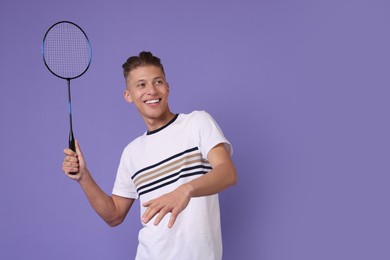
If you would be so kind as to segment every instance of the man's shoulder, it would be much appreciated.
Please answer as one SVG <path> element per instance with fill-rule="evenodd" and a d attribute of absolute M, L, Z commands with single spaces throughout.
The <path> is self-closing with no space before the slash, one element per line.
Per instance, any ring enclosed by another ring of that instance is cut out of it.
<path fill-rule="evenodd" d="M 182 117 L 189 118 L 198 118 L 211 117 L 209 113 L 204 110 L 195 110 L 187 114 L 180 114 L 184 116 Z"/>
<path fill-rule="evenodd" d="M 136 147 L 140 145 L 143 141 L 142 141 L 145 137 L 146 133 L 143 134 L 137 137 L 131 141 L 125 146 L 124 150 L 130 150 L 133 148 L 131 147 Z"/>

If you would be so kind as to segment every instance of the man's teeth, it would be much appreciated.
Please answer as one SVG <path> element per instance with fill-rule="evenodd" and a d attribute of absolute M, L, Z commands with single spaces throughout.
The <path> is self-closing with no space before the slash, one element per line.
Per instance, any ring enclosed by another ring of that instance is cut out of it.
<path fill-rule="evenodd" d="M 158 99 L 154 99 L 156 100 L 150 100 L 145 102 L 146 104 L 150 104 L 157 103 L 161 100 Z"/>

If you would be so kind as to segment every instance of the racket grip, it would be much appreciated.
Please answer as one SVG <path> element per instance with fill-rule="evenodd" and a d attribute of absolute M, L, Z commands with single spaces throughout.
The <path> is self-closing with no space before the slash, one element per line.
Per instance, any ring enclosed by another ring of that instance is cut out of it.
<path fill-rule="evenodd" d="M 69 149 L 73 150 L 72 151 L 76 152 L 75 142 L 73 134 L 73 131 L 70 131 L 69 136 Z M 71 172 L 68 174 L 75 175 L 78 173 L 76 172 Z"/>
<path fill-rule="evenodd" d="M 70 131 L 69 136 L 69 149 L 70 149 L 75 152 L 76 152 L 75 144 L 74 135 L 73 137 L 73 133 L 74 132 Z"/>

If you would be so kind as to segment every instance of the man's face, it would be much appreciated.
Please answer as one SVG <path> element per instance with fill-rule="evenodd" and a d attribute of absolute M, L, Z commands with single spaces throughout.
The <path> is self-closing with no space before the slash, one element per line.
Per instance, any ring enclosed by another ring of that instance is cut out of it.
<path fill-rule="evenodd" d="M 141 115 L 146 121 L 151 120 L 162 120 L 170 114 L 168 106 L 168 102 L 169 86 L 162 71 L 159 67 L 151 65 L 139 67 L 131 71 L 126 79 L 126 83 L 127 87 L 124 93 L 125 100 L 130 103 L 134 103 L 134 104 Z"/>

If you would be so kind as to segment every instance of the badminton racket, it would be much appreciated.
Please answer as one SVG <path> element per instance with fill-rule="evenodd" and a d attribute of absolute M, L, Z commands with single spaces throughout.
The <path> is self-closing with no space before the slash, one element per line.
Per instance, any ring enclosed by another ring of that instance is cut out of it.
<path fill-rule="evenodd" d="M 90 42 L 86 34 L 80 26 L 72 22 L 66 21 L 60 21 L 51 26 L 44 35 L 42 47 L 42 52 L 44 64 L 51 73 L 59 78 L 67 80 L 68 91 L 69 113 L 69 148 L 74 151 L 76 151 L 73 130 L 72 115 L 71 89 L 70 84 L 71 80 L 75 79 L 83 75 L 88 69 L 91 63 L 92 55 L 92 51 Z"/>

